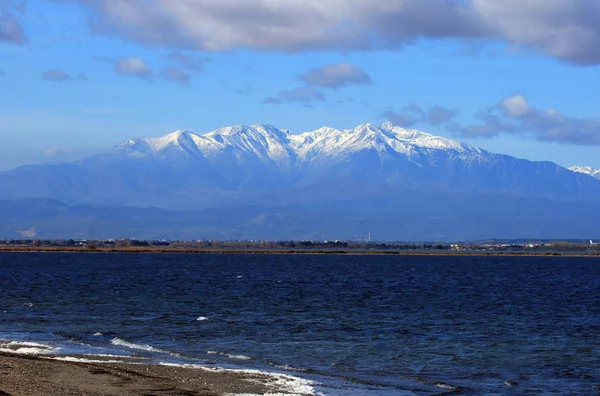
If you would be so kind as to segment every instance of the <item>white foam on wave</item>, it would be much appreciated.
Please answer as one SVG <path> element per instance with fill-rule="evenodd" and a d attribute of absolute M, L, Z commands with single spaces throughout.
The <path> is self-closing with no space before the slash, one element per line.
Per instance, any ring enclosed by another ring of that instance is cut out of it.
<path fill-rule="evenodd" d="M 108 354 L 83 354 L 84 356 L 99 357 L 107 357 L 124 358 L 129 358 L 129 356 L 120 355 Z"/>
<path fill-rule="evenodd" d="M 287 365 L 283 365 L 273 364 L 274 367 L 284 370 L 289 371 L 291 371 L 304 372 L 308 370 L 294 367 Z"/>
<path fill-rule="evenodd" d="M 56 347 L 45 344 L 33 342 L 15 341 L 0 341 L 0 352 L 29 355 L 39 355 L 50 354 L 54 353 L 61 349 Z"/>
<path fill-rule="evenodd" d="M 268 393 L 260 394 L 240 393 L 225 393 L 224 396 L 307 396 L 307 394 L 289 393 Z M 320 393 L 312 393 L 308 395 L 320 395 Z"/>
<path fill-rule="evenodd" d="M 195 320 L 200 321 L 204 321 L 208 320 L 208 317 L 202 316 L 200 316 Z"/>
<path fill-rule="evenodd" d="M 18 348 L 14 349 L 10 348 L 0 348 L 0 352 L 29 355 L 41 355 L 54 353 L 54 350 L 51 350 L 43 348 L 35 348 L 21 347 L 23 348 Z"/>
<path fill-rule="evenodd" d="M 170 352 L 165 350 L 153 347 L 149 345 L 138 344 L 132 343 L 117 337 L 115 337 L 109 342 L 112 344 L 118 346 L 122 346 L 130 349 L 148 351 L 146 352 L 151 352 L 167 354 L 176 357 L 180 357 L 180 355 L 175 353 Z"/>
<path fill-rule="evenodd" d="M 451 385 L 446 383 L 440 382 L 435 382 L 433 385 L 436 387 L 443 389 L 451 390 L 455 390 L 459 388 L 459 387 Z"/>
<path fill-rule="evenodd" d="M 178 367 L 217 372 L 225 372 L 245 374 L 255 375 L 265 377 L 265 382 L 258 378 L 252 379 L 262 383 L 267 386 L 275 388 L 275 392 L 264 394 L 268 396 L 311 396 L 322 395 L 314 390 L 315 382 L 310 380 L 297 377 L 285 374 L 264 372 L 259 370 L 251 369 L 229 369 L 214 367 L 208 367 L 192 364 L 177 364 L 160 362 L 159 365 L 174 367 Z M 227 394 L 230 396 L 256 396 L 251 394 Z"/>
<path fill-rule="evenodd" d="M 40 343 L 32 342 L 15 341 L 11 341 L 4 345 L 11 346 L 18 346 L 35 347 L 51 349 L 53 348 L 49 345 Z"/>
<path fill-rule="evenodd" d="M 230 354 L 222 352 L 214 351 L 209 350 L 209 351 L 206 352 L 209 354 L 215 354 L 223 356 L 231 359 L 242 360 L 252 360 L 253 358 L 249 356 L 239 354 L 239 355 Z"/>

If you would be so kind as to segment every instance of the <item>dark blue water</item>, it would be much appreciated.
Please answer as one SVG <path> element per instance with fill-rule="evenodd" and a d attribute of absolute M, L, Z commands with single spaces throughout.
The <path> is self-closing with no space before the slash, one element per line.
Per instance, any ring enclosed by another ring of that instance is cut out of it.
<path fill-rule="evenodd" d="M 329 395 L 426 395 L 447 393 L 480 395 L 537 393 L 542 394 L 600 394 L 600 258 L 351 256 L 75 254 L 0 254 L 0 339 L 15 338 L 61 343 L 64 352 L 85 350 L 96 353 L 131 352 L 161 360 L 226 365 L 289 373 L 323 383 L 316 390 Z M 134 350 L 127 343 L 151 346 L 162 351 Z"/>

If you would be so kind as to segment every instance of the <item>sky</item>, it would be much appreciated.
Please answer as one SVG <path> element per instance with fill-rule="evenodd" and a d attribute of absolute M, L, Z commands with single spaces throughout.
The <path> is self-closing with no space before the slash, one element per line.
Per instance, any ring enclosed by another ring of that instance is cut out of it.
<path fill-rule="evenodd" d="M 600 1 L 591 0 L 220 0 L 0 0 L 0 170 L 29 163 L 74 159 L 120 143 L 130 138 L 158 136 L 183 128 L 201 134 L 228 125 L 270 124 L 299 133 L 327 126 L 344 129 L 368 122 L 378 124 L 388 120 L 397 125 L 463 141 L 491 151 L 537 161 L 548 160 L 563 166 L 584 165 L 600 168 Z"/>

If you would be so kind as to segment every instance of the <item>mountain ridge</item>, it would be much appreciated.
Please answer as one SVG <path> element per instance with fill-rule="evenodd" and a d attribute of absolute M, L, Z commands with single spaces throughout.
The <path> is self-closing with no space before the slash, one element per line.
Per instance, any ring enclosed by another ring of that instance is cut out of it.
<path fill-rule="evenodd" d="M 15 202 L 25 199 L 49 199 L 62 202 L 76 208 L 145 208 L 157 219 L 151 224 L 169 224 L 184 221 L 189 236 L 194 228 L 186 222 L 185 213 L 204 213 L 194 219 L 210 218 L 213 212 L 241 219 L 228 219 L 229 231 L 246 230 L 248 238 L 257 235 L 276 235 L 278 229 L 286 237 L 318 235 L 335 234 L 335 229 L 354 229 L 350 236 L 360 234 L 359 228 L 372 229 L 386 222 L 385 233 L 407 236 L 406 226 L 421 236 L 443 235 L 451 239 L 452 229 L 459 235 L 466 235 L 460 228 L 466 219 L 473 223 L 468 236 L 505 237 L 524 235 L 509 223 L 518 224 L 522 230 L 540 230 L 540 224 L 572 231 L 593 229 L 592 216 L 581 215 L 600 206 L 600 181 L 582 173 L 577 173 L 547 161 L 534 162 L 494 153 L 457 141 L 385 123 L 381 125 L 363 124 L 344 130 L 328 127 L 297 134 L 268 125 L 238 126 L 224 127 L 202 135 L 180 130 L 155 138 L 130 139 L 111 149 L 75 162 L 24 166 L 0 173 L 0 199 Z M 538 206 L 540 201 L 554 212 L 564 207 L 565 214 L 572 213 L 581 224 L 552 223 Z M 198 225 L 197 230 L 204 234 L 221 235 L 218 219 L 212 219 L 210 227 Z M 32 228 L 31 215 L 21 229 Z M 250 208 L 255 217 L 247 215 L 242 208 Z M 444 230 L 438 233 L 432 228 L 437 224 Z M 304 219 L 297 217 L 295 213 L 305 213 Z M 502 230 L 503 234 L 494 234 L 493 229 Z M 173 216 L 173 210 L 184 214 Z M 525 223 L 518 216 L 528 219 Z"/>

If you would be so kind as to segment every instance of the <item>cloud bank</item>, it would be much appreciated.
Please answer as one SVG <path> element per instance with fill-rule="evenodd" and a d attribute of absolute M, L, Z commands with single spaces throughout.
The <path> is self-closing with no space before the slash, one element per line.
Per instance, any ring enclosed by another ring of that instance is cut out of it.
<path fill-rule="evenodd" d="M 587 65 L 600 64 L 600 2 L 593 0 L 391 0 L 382 1 L 362 0 L 224 0 L 217 1 L 203 0 L 54 0 L 80 3 L 90 10 L 89 27 L 97 34 L 120 37 L 142 44 L 203 51 L 226 51 L 241 48 L 258 50 L 291 52 L 306 51 L 336 51 L 395 50 L 414 43 L 423 38 L 480 41 L 501 41 L 510 46 L 527 48 L 569 63 Z"/>
<path fill-rule="evenodd" d="M 577 145 L 600 145 L 600 118 L 581 118 L 569 117 L 554 109 L 543 110 L 531 106 L 524 95 L 518 94 L 501 101 L 494 106 L 477 114 L 482 123 L 469 126 L 463 126 L 453 123 L 448 127 L 452 132 L 461 137 L 468 138 L 490 138 L 503 134 L 520 135 L 541 141 Z"/>

